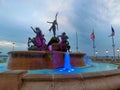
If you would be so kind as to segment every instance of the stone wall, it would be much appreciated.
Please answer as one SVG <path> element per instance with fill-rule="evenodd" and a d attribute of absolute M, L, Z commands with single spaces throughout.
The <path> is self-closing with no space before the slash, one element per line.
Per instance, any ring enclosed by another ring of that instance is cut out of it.
<path fill-rule="evenodd" d="M 21 90 L 22 84 L 23 84 L 22 79 L 24 75 L 25 75 L 27 71 L 18 70 L 16 71 L 12 71 L 0 73 L 0 90 Z"/>
<path fill-rule="evenodd" d="M 116 70 L 114 71 L 110 71 L 94 73 L 75 74 L 74 75 L 70 74 L 69 75 L 63 74 L 65 75 L 26 75 L 23 79 L 24 84 L 23 85 L 21 90 L 115 90 L 120 89 L 120 70 Z"/>
<path fill-rule="evenodd" d="M 60 74 L 62 75 L 56 74 L 27 74 L 27 71 L 17 70 L 6 72 L 0 73 L 0 90 L 120 90 L 120 69 L 116 69 L 118 70 L 105 71 L 101 72 L 88 73 L 78 74 Z"/>

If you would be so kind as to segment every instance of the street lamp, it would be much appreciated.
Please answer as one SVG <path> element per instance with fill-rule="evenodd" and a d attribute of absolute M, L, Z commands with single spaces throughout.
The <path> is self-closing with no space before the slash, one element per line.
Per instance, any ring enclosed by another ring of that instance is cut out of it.
<path fill-rule="evenodd" d="M 96 49 L 95 53 L 96 57 L 97 60 L 98 51 Z"/>
<path fill-rule="evenodd" d="M 118 56 L 119 59 L 119 53 L 120 51 L 118 47 L 117 50 L 116 49 Z"/>
<path fill-rule="evenodd" d="M 14 42 L 12 43 L 13 45 L 12 51 L 14 51 L 15 42 L 14 44 Z"/>
<path fill-rule="evenodd" d="M 108 54 L 109 52 L 106 48 L 105 54 L 106 52 L 106 58 L 108 58 Z"/>

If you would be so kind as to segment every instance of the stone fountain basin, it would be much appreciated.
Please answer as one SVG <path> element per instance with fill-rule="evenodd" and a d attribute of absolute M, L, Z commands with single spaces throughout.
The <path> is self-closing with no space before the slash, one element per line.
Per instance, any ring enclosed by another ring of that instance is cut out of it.
<path fill-rule="evenodd" d="M 64 66 L 64 58 L 65 52 L 55 51 L 12 51 L 8 53 L 9 55 L 8 65 L 8 69 L 15 70 L 29 70 L 44 69 L 54 69 L 59 68 Z M 73 67 L 77 67 L 84 66 L 86 65 L 84 59 L 84 57 L 85 53 L 75 52 L 70 52 L 69 55 L 70 53 L 70 58 L 71 64 Z"/>

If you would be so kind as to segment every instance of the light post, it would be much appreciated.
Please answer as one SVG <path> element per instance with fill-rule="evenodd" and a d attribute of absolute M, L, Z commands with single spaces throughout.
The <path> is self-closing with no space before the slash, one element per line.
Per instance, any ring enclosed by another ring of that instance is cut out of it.
<path fill-rule="evenodd" d="M 117 50 L 116 49 L 118 56 L 119 59 L 119 53 L 120 51 L 118 47 Z"/>
<path fill-rule="evenodd" d="M 109 52 L 106 48 L 105 54 L 106 52 L 106 58 L 108 58 L 108 54 Z"/>
<path fill-rule="evenodd" d="M 98 51 L 96 49 L 95 54 L 97 60 Z"/>
<path fill-rule="evenodd" d="M 13 45 L 12 51 L 14 51 L 15 42 L 14 44 L 14 42 L 12 43 Z"/>

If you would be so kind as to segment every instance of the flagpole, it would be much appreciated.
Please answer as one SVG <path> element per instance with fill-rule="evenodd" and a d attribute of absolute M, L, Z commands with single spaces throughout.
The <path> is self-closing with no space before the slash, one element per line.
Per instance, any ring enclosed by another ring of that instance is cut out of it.
<path fill-rule="evenodd" d="M 111 27 L 112 32 L 110 36 L 112 37 L 112 41 L 113 53 L 113 59 L 116 60 L 115 57 L 115 49 L 114 38 L 115 32 L 112 26 Z"/>
<path fill-rule="evenodd" d="M 95 59 L 95 47 L 96 49 L 95 44 L 95 40 L 94 29 L 91 34 L 91 38 L 93 42 L 93 55 Z"/>
<path fill-rule="evenodd" d="M 76 31 L 76 52 L 78 52 L 78 36 Z"/>
<path fill-rule="evenodd" d="M 95 40 L 93 40 L 93 53 L 95 59 Z"/>
<path fill-rule="evenodd" d="M 112 35 L 112 41 L 113 53 L 113 59 L 116 60 L 115 55 L 115 46 L 114 41 L 114 37 Z"/>

